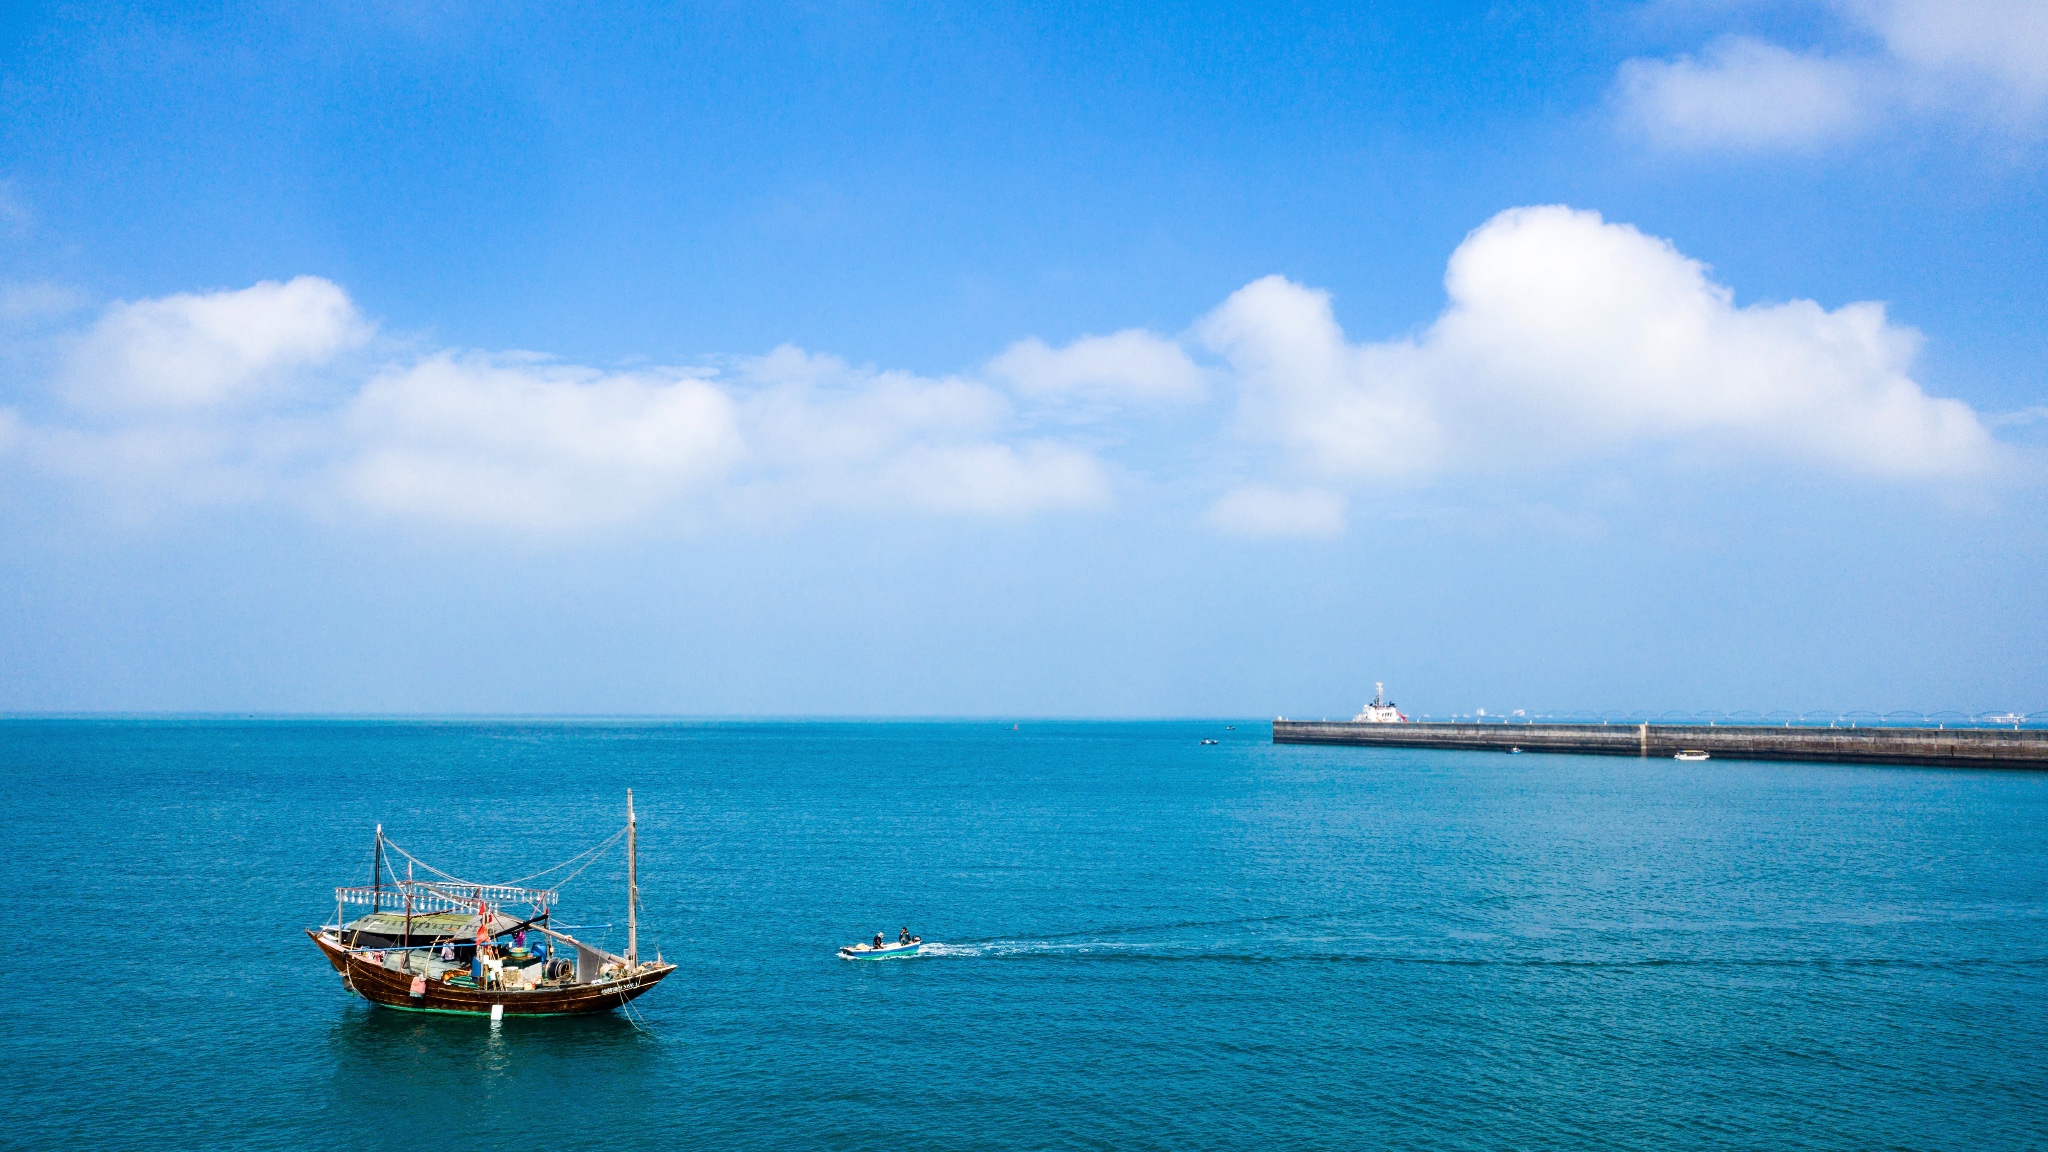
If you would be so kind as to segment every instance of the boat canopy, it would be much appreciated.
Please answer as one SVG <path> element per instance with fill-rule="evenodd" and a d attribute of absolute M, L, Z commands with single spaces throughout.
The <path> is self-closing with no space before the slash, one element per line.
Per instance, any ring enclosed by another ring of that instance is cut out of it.
<path fill-rule="evenodd" d="M 445 911 L 413 915 L 410 920 L 410 937 L 437 939 L 449 937 L 460 943 L 474 942 L 479 926 L 479 917 L 474 913 Z M 403 912 L 386 909 L 364 915 L 342 926 L 345 932 L 395 938 L 405 937 L 407 930 L 407 919 Z M 509 932 L 528 922 L 493 911 L 490 932 L 494 936 Z"/>

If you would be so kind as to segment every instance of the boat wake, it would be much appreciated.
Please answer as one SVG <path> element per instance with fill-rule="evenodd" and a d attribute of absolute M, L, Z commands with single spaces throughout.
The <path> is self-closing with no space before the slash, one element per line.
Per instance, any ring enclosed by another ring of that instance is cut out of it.
<path fill-rule="evenodd" d="M 926 943 L 922 955 L 937 956 L 1001 958 L 1014 957 L 1153 957 L 1172 958 L 1209 953 L 1237 938 L 1248 925 L 1270 930 L 1272 924 L 1300 918 L 1289 916 L 1262 916 L 1213 920 L 1196 920 L 1157 924 L 1097 927 L 1033 937 L 998 938 L 954 943 Z"/>
<path fill-rule="evenodd" d="M 1005 939 L 970 943 L 942 944 L 926 944 L 922 950 L 924 956 L 991 958 L 1084 956 L 1169 956 L 1200 947 L 1187 945 L 1185 949 L 1153 942 L 1094 940 Z"/>
<path fill-rule="evenodd" d="M 1708 969 L 1909 967 L 1939 970 L 1991 967 L 2028 969 L 2048 967 L 2048 956 L 2005 958 L 1958 957 L 1906 958 L 1827 956 L 1730 956 L 1466 955 L 1374 950 L 1348 951 L 1314 947 L 1266 950 L 1239 947 L 1148 942 L 1003 939 L 968 943 L 926 944 L 923 956 L 1006 959 L 1067 959 L 1084 961 L 1249 964 L 1372 964 L 1433 966 L 1595 969 L 1696 968 Z"/>

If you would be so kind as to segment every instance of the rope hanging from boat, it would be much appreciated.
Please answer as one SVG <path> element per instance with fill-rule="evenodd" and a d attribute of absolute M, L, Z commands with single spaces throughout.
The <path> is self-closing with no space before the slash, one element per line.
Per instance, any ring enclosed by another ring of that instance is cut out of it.
<path fill-rule="evenodd" d="M 597 846 L 560 863 L 514 881 L 509 881 L 507 885 L 520 885 L 582 861 L 581 866 L 564 878 L 553 883 L 555 887 L 565 886 L 568 882 L 585 870 L 599 857 L 627 835 L 627 829 L 622 828 Z"/>
<path fill-rule="evenodd" d="M 493 884 L 483 884 L 454 875 L 424 862 L 388 838 L 383 839 L 385 848 L 449 883 L 466 887 L 515 887 L 574 865 L 580 865 L 572 872 L 549 886 L 559 888 L 565 886 L 593 864 L 608 850 L 627 835 L 626 829 L 621 829 L 601 843 L 562 862 L 516 880 Z"/>
<path fill-rule="evenodd" d="M 435 867 L 420 860 L 388 838 L 384 838 L 383 843 L 387 848 L 421 868 L 448 882 L 471 887 L 477 883 L 456 876 Z"/>

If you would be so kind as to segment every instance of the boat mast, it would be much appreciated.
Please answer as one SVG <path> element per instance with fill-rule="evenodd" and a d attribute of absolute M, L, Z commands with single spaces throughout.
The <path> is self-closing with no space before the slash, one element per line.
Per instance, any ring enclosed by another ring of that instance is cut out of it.
<path fill-rule="evenodd" d="M 637 858 L 636 835 L 636 821 L 634 816 L 631 790 L 627 789 L 628 811 L 627 839 L 628 843 L 628 937 L 626 957 L 629 969 L 637 969 L 637 891 L 636 872 Z"/>
<path fill-rule="evenodd" d="M 408 859 L 408 877 L 404 889 L 405 927 L 402 945 L 408 949 L 412 946 L 410 941 L 413 900 L 412 886 L 413 872 L 412 860 Z"/>
<path fill-rule="evenodd" d="M 376 841 L 373 856 L 373 912 L 381 911 L 382 836 L 381 823 L 376 825 Z"/>

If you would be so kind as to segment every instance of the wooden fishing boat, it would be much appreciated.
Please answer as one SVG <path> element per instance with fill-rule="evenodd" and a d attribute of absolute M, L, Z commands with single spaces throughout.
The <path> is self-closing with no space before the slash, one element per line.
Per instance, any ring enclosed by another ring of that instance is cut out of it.
<path fill-rule="evenodd" d="M 637 828 L 628 791 L 626 827 L 600 845 L 517 884 L 478 884 L 432 869 L 386 839 L 378 825 L 371 886 L 337 887 L 335 923 L 305 931 L 351 992 L 377 1005 L 411 1011 L 491 1016 L 554 1016 L 596 1013 L 621 1007 L 650 989 L 676 969 L 659 958 L 644 962 L 637 952 Z M 627 848 L 628 942 L 624 954 L 612 954 L 555 929 L 550 922 L 560 888 L 623 839 Z M 388 850 L 407 858 L 407 877 L 384 884 Z M 546 887 L 523 886 L 526 882 L 574 867 L 573 871 Z M 432 880 L 415 879 L 415 864 L 435 874 Z M 349 907 L 368 907 L 367 913 L 349 919 Z M 530 933 L 536 946 L 524 946 Z"/>

